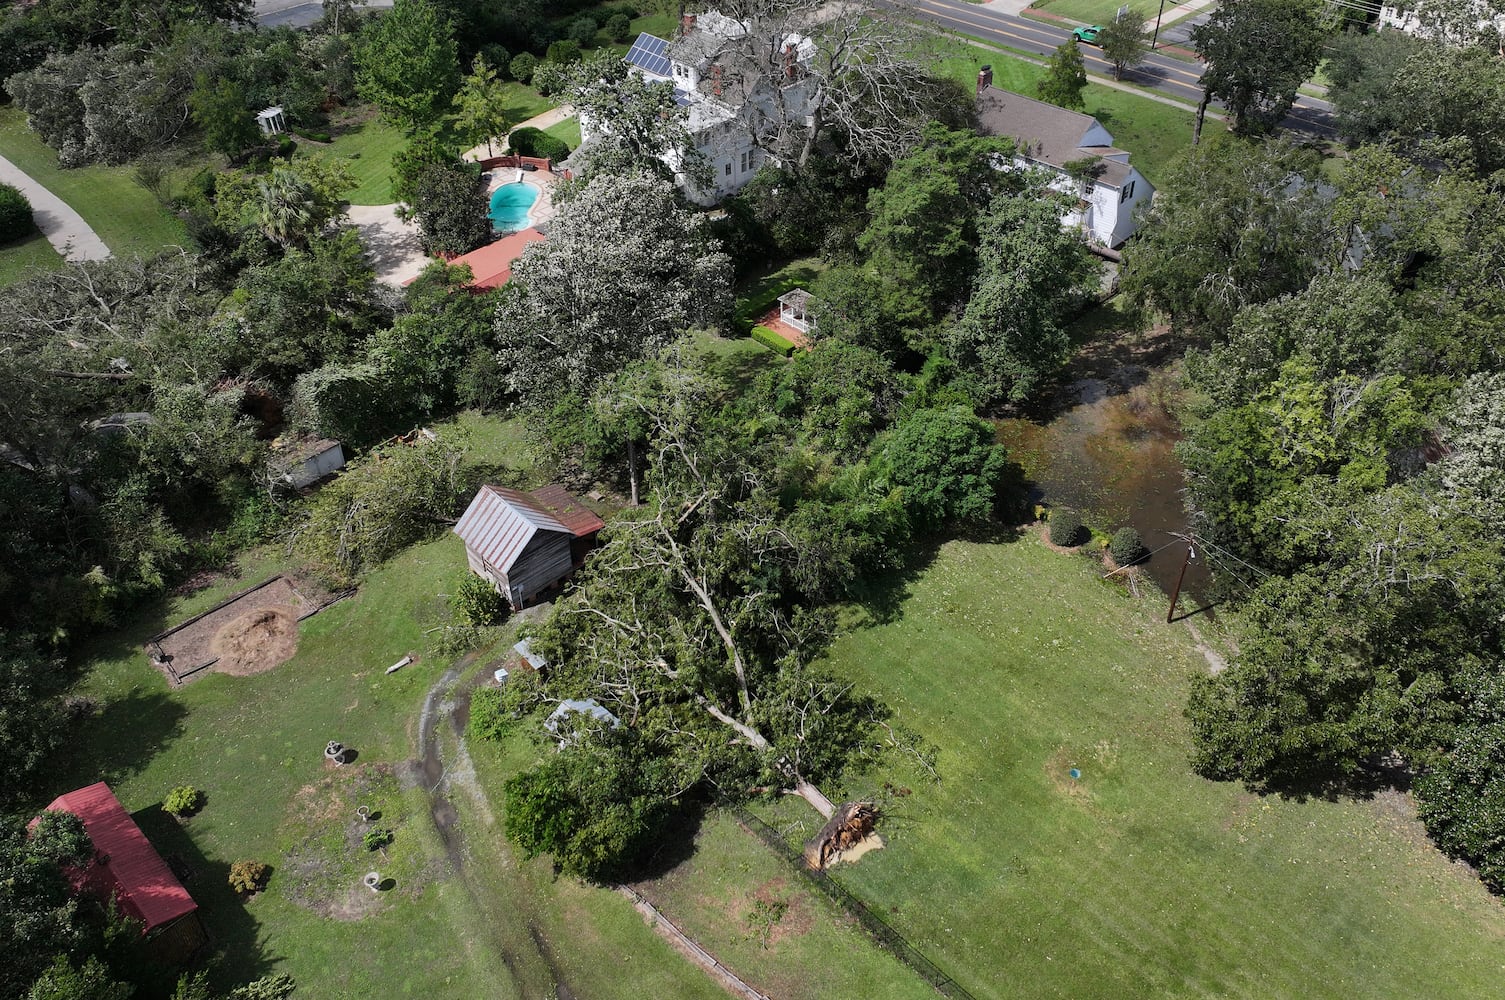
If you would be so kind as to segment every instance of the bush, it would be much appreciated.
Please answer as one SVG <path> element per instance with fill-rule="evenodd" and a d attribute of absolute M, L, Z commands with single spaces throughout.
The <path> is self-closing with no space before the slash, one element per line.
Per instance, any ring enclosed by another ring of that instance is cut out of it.
<path fill-rule="evenodd" d="M 546 61 L 551 63 L 566 64 L 578 62 L 582 58 L 581 45 L 572 38 L 551 42 L 546 51 Z"/>
<path fill-rule="evenodd" d="M 451 598 L 451 606 L 457 618 L 468 625 L 481 627 L 501 624 L 506 619 L 509 608 L 507 602 L 489 582 L 472 573 L 468 573 Z"/>
<path fill-rule="evenodd" d="M 1051 543 L 1061 547 L 1073 547 L 1081 543 L 1085 528 L 1080 516 L 1076 512 L 1063 508 L 1058 508 L 1051 511 L 1049 519 L 1049 535 Z"/>
<path fill-rule="evenodd" d="M 296 134 L 308 140 L 321 143 L 328 143 L 332 141 L 331 136 L 327 133 L 302 130 L 298 130 Z"/>
<path fill-rule="evenodd" d="M 531 127 L 524 127 L 513 131 L 510 138 L 511 150 L 518 155 L 547 158 L 557 162 L 570 156 L 570 148 L 565 142 L 538 129 Z"/>
<path fill-rule="evenodd" d="M 790 357 L 795 349 L 794 344 L 772 329 L 761 325 L 752 327 L 751 335 L 753 339 L 785 357 Z"/>
<path fill-rule="evenodd" d="M 1118 566 L 1127 566 L 1141 561 L 1147 554 L 1147 550 L 1138 531 L 1130 525 L 1119 529 L 1112 537 L 1109 547 L 1110 555 Z"/>
<path fill-rule="evenodd" d="M 509 65 L 512 57 L 509 51 L 500 44 L 492 42 L 481 45 L 480 54 L 488 65 L 495 69 L 499 77 L 505 80 L 509 75 Z"/>
<path fill-rule="evenodd" d="M 597 22 L 592 17 L 584 15 L 571 22 L 567 30 L 567 38 L 582 48 L 593 45 L 598 28 Z"/>
<path fill-rule="evenodd" d="M 530 83 L 534 72 L 538 64 L 538 58 L 530 53 L 523 52 L 512 58 L 508 66 L 508 71 L 512 78 L 525 84 Z"/>
<path fill-rule="evenodd" d="M 251 860 L 241 860 L 233 863 L 230 870 L 229 883 L 232 889 L 239 893 L 249 894 L 258 892 L 265 888 L 273 871 L 269 865 Z"/>
<path fill-rule="evenodd" d="M 274 156 L 283 159 L 290 159 L 295 153 L 297 149 L 297 144 L 295 140 L 289 137 L 283 137 L 278 142 Z"/>
<path fill-rule="evenodd" d="M 163 810 L 177 817 L 192 815 L 201 809 L 205 803 L 206 797 L 203 792 L 192 786 L 183 785 L 173 788 L 164 799 Z"/>
<path fill-rule="evenodd" d="M 626 42 L 631 36 L 631 20 L 624 14 L 619 13 L 613 15 L 607 20 L 605 29 L 609 37 L 616 42 Z"/>
<path fill-rule="evenodd" d="M 11 242 L 29 236 L 35 229 L 32 208 L 26 196 L 16 187 L 6 184 L 0 184 L 0 244 Z"/>
<path fill-rule="evenodd" d="M 393 831 L 386 829 L 374 829 L 367 832 L 363 838 L 363 843 L 367 851 L 375 851 L 385 847 L 392 843 L 395 838 Z"/>
<path fill-rule="evenodd" d="M 534 72 L 532 82 L 533 87 L 544 97 L 551 97 L 562 93 L 568 84 L 569 66 L 562 64 L 545 62 L 539 65 Z"/>

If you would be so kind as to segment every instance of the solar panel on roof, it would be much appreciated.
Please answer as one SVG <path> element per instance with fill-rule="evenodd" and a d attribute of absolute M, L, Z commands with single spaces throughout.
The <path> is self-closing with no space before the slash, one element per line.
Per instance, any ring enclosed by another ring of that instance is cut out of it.
<path fill-rule="evenodd" d="M 641 69 L 647 74 L 660 77 L 668 77 L 672 75 L 668 52 L 669 42 L 645 32 L 640 34 L 630 49 L 626 57 L 628 63 Z"/>

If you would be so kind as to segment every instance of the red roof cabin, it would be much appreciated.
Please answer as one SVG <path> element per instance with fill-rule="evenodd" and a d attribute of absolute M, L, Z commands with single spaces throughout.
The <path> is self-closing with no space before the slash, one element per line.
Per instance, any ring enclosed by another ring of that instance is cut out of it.
<path fill-rule="evenodd" d="M 533 602 L 542 592 L 560 586 L 583 562 L 605 522 L 560 486 L 551 485 L 530 493 L 489 484 L 482 487 L 453 530 L 465 543 L 469 568 L 491 584 L 518 610 Z"/>
<path fill-rule="evenodd" d="M 47 811 L 65 811 L 79 817 L 95 849 L 95 859 L 86 869 L 69 872 L 75 890 L 87 892 L 105 900 L 114 898 L 122 913 L 143 923 L 145 936 L 152 938 L 152 950 L 168 961 L 185 961 L 205 940 L 205 933 L 197 914 L 198 906 L 105 782 L 100 782 L 58 797 L 47 807 Z"/>

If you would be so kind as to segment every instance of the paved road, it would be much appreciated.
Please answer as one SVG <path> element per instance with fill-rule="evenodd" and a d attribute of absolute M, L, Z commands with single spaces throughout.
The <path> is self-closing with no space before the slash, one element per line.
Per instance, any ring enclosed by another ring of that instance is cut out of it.
<path fill-rule="evenodd" d="M 912 8 L 918 15 L 955 31 L 1012 49 L 1046 56 L 1070 37 L 1070 27 L 1041 23 L 959 0 L 914 0 Z M 1124 74 L 1124 82 L 1132 83 L 1193 105 L 1201 99 L 1200 66 L 1154 52 L 1140 67 Z M 1289 129 L 1325 138 L 1335 136 L 1331 105 L 1324 101 L 1302 95 L 1284 124 Z M 1111 76 L 1111 67 L 1094 46 L 1082 45 L 1081 49 L 1088 71 Z"/>
<path fill-rule="evenodd" d="M 110 249 L 81 216 L 68 204 L 3 157 L 0 157 L 0 182 L 14 186 L 23 192 L 32 206 L 34 222 L 59 253 L 69 261 L 106 259 L 112 255 Z"/>

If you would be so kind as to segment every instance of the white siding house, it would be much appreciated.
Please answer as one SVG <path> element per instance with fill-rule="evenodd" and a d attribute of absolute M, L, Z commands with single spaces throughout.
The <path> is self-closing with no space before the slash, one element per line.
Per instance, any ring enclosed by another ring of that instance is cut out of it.
<path fill-rule="evenodd" d="M 1468 16 L 1447 18 L 1437 16 L 1423 7 L 1419 8 L 1414 4 L 1383 4 L 1380 9 L 1378 24 L 1382 30 L 1398 30 L 1420 38 L 1438 38 L 1450 45 L 1466 45 L 1474 43 L 1480 35 L 1491 31 L 1498 36 L 1505 36 L 1505 14 L 1493 9 L 1485 0 L 1475 0 L 1477 19 L 1471 26 L 1468 22 Z M 1505 38 L 1498 43 L 1505 52 Z"/>
<path fill-rule="evenodd" d="M 1062 227 L 1081 231 L 1090 244 L 1117 249 L 1136 231 L 1135 212 L 1141 206 L 1149 207 L 1155 188 L 1131 165 L 1129 152 L 1114 147 L 1112 135 L 1094 117 L 992 87 L 990 67 L 979 73 L 977 103 L 980 127 L 986 134 L 1013 139 L 1018 146 L 1014 162 L 1021 167 L 1040 169 L 1056 176 L 1049 186 L 1076 199 L 1076 205 L 1062 216 Z M 1097 178 L 1087 181 L 1071 175 L 1066 166 L 1092 161 L 1099 172 Z"/>
<path fill-rule="evenodd" d="M 663 157 L 691 199 L 707 206 L 743 188 L 769 159 L 755 140 L 783 122 L 806 120 L 813 88 L 806 70 L 814 54 L 814 43 L 795 34 L 781 40 L 783 68 L 773 79 L 764 67 L 748 59 L 742 42 L 748 35 L 747 25 L 713 11 L 685 18 L 673 42 L 643 32 L 625 56 L 631 68 L 646 79 L 674 87 L 676 103 L 687 109 L 687 129 L 710 170 L 709 187 L 692 184 L 681 171 L 684 154 L 676 150 Z M 582 146 L 610 125 L 581 118 Z"/>

